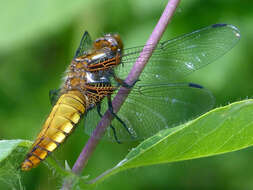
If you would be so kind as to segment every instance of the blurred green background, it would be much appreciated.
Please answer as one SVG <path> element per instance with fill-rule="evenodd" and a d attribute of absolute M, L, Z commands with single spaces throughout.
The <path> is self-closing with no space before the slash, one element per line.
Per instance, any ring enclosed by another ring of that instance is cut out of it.
<path fill-rule="evenodd" d="M 0 139 L 34 139 L 51 108 L 48 95 L 49 90 L 56 88 L 60 85 L 63 73 L 73 57 L 78 44 L 84 30 L 88 30 L 91 35 L 95 38 L 109 32 L 118 32 L 124 40 L 126 47 L 141 45 L 147 40 L 167 2 L 163 0 L 126 0 L 122 1 L 114 0 L 78 0 L 72 1 L 54 0 L 34 1 L 30 0 L 18 1 L 1 1 L 0 16 L 0 118 L 1 125 L 0 130 Z M 215 62 L 191 75 L 187 81 L 199 83 L 211 90 L 216 98 L 216 107 L 247 98 L 252 97 L 253 91 L 252 83 L 253 79 L 253 2 L 249 0 L 184 0 L 180 5 L 171 23 L 165 33 L 163 39 L 167 39 L 216 23 L 229 23 L 238 27 L 241 32 L 241 40 L 237 46 L 223 57 Z M 120 173 L 101 184 L 96 189 L 146 190 L 157 189 L 220 189 L 226 190 L 242 189 L 253 189 L 253 166 L 251 162 L 253 155 L 253 148 L 214 157 L 135 169 Z M 97 148 L 83 173 L 93 178 L 107 169 L 113 166 L 122 159 L 135 144 L 128 143 L 120 144 L 102 141 Z M 56 189 L 60 187 L 62 181 L 43 164 L 36 169 L 22 175 L 22 186 L 28 190 L 37 190 Z M 83 132 L 83 123 L 53 156 L 62 163 L 66 159 L 71 167 L 88 138 Z M 11 189 L 1 181 L 0 181 L 0 189 Z"/>

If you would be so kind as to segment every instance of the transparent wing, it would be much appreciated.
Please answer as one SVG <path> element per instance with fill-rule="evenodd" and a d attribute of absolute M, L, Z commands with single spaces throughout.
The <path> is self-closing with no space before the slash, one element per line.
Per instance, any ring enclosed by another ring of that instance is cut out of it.
<path fill-rule="evenodd" d="M 58 99 L 59 99 L 60 95 L 60 93 L 61 89 L 53 89 L 49 91 L 49 97 L 51 105 L 54 106 Z"/>
<path fill-rule="evenodd" d="M 120 117 L 127 126 L 133 135 L 134 139 L 144 139 L 154 134 L 162 129 L 169 128 L 193 118 L 211 109 L 214 103 L 214 99 L 211 93 L 207 90 L 198 85 L 182 83 L 176 84 L 145 85 L 135 87 L 135 90 L 131 92 L 125 103 L 123 105 L 117 115 Z M 97 125 L 100 118 L 97 113 L 96 107 L 95 109 L 90 110 L 85 117 L 85 132 L 90 135 Z M 133 140 L 126 130 L 118 120 L 114 119 L 112 123 L 116 130 L 116 135 L 120 141 L 124 141 Z M 105 138 L 115 141 L 112 129 L 108 126 Z M 102 114 L 108 109 L 106 99 L 102 103 Z"/>
<path fill-rule="evenodd" d="M 141 77 L 141 82 L 147 83 L 157 81 L 163 83 L 172 82 L 179 81 L 181 77 L 189 74 L 203 67 L 212 62 L 223 55 L 233 47 L 238 41 L 240 37 L 239 31 L 236 27 L 232 25 L 222 24 L 215 24 L 201 29 L 188 34 L 183 35 L 174 39 L 160 43 L 158 44 L 147 65 Z M 122 68 L 117 69 L 117 72 L 120 78 L 125 78 L 129 72 L 129 70 L 135 62 L 143 48 L 143 46 L 133 48 L 125 49 L 122 58 Z"/>
<path fill-rule="evenodd" d="M 86 31 L 85 31 L 80 42 L 80 44 L 77 50 L 76 51 L 75 57 L 78 57 L 84 54 L 84 52 L 85 52 L 90 49 L 92 45 L 92 41 L 90 36 L 88 32 Z"/>

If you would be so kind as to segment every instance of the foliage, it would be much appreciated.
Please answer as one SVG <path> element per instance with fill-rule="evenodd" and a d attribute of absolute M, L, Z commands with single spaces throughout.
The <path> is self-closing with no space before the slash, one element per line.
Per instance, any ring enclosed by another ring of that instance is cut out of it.
<path fill-rule="evenodd" d="M 147 139 L 135 148 L 132 149 L 125 158 L 114 167 L 112 169 L 108 170 L 94 180 L 88 181 L 85 176 L 76 178 L 75 186 L 79 186 L 85 184 L 85 182 L 93 185 L 99 183 L 112 175 L 124 170 L 139 167 L 157 164 L 174 162 L 216 155 L 237 150 L 248 147 L 253 145 L 252 134 L 253 136 L 253 124 L 252 120 L 253 112 L 253 100 L 247 100 L 238 102 L 219 108 L 213 110 L 203 115 L 196 119 L 176 127 L 158 132 L 157 134 Z M 17 156 L 13 152 L 25 145 L 27 148 L 27 141 L 21 140 L 2 140 L 0 143 L 0 155 L 2 155 L 0 159 L 1 166 L 0 171 L 6 164 L 15 165 L 16 160 L 11 159 L 9 161 L 8 157 Z M 52 168 L 62 176 L 66 176 L 73 177 L 73 175 L 61 169 L 53 163 L 49 162 Z"/>

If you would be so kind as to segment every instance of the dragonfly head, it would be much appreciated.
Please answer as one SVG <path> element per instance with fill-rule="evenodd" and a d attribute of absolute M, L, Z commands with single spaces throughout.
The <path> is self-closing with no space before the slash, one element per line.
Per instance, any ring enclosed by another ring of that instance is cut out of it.
<path fill-rule="evenodd" d="M 119 35 L 117 34 L 105 34 L 104 36 L 95 40 L 93 44 L 94 49 L 95 49 L 99 50 L 97 49 L 107 48 L 114 52 L 121 52 L 123 48 L 123 44 L 121 39 Z"/>

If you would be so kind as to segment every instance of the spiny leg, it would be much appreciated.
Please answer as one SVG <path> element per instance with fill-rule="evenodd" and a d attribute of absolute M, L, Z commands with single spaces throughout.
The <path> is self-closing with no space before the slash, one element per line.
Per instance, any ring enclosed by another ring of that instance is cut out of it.
<path fill-rule="evenodd" d="M 97 104 L 97 110 L 98 114 L 102 119 L 101 108 L 101 104 L 99 104 L 101 103 Z"/>
<path fill-rule="evenodd" d="M 133 140 L 134 138 L 132 134 L 129 130 L 125 123 L 124 124 L 124 120 L 123 122 L 122 119 L 117 116 L 118 115 L 114 113 L 112 105 L 111 96 L 112 95 L 108 95 L 107 97 L 108 101 L 108 106 L 109 110 L 114 117 L 120 122 L 127 131 Z"/>
<path fill-rule="evenodd" d="M 117 83 L 126 88 L 131 88 L 139 81 L 141 80 L 137 79 L 132 85 L 127 84 L 124 80 L 118 77 L 114 74 L 113 75 L 114 79 Z"/>
<path fill-rule="evenodd" d="M 116 134 L 116 130 L 111 124 L 110 127 L 112 129 L 113 133 L 115 139 L 118 144 L 122 144 L 121 143 L 118 139 Z M 100 102 L 97 106 L 97 111 L 99 116 L 102 118 L 101 109 L 101 105 Z"/>
<path fill-rule="evenodd" d="M 121 143 L 118 139 L 117 135 L 116 134 L 116 130 L 111 124 L 110 127 L 112 129 L 113 133 L 115 139 L 118 144 L 122 144 Z"/>

